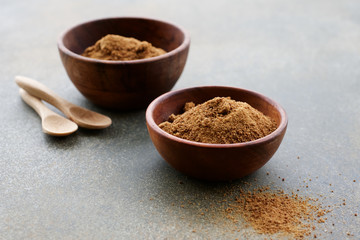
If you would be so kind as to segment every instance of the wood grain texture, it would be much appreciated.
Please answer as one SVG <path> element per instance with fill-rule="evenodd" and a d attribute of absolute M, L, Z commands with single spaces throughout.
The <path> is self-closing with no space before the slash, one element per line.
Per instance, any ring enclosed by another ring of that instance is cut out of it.
<path fill-rule="evenodd" d="M 185 174 L 196 178 L 208 180 L 231 180 L 243 177 L 261 168 L 265 163 L 269 161 L 278 148 L 284 136 L 287 126 L 287 115 L 283 108 L 278 104 L 272 100 L 260 94 L 243 89 L 238 88 L 214 86 L 206 86 L 179 90 L 167 93 L 154 100 L 149 106 L 146 112 L 146 120 L 149 133 L 154 145 L 163 158 L 173 167 L 179 171 Z M 169 134 L 159 128 L 158 124 L 167 120 L 169 115 L 173 113 L 177 114 L 181 112 L 185 102 L 192 101 L 197 104 L 202 103 L 217 96 L 222 97 L 226 97 L 230 96 L 234 100 L 246 102 L 255 108 L 274 119 L 279 127 L 274 132 L 260 139 L 253 141 L 243 143 L 231 144 L 216 144 L 200 143 L 182 139 Z"/>
<path fill-rule="evenodd" d="M 147 106 L 154 98 L 170 90 L 175 84 L 179 78 L 184 68 L 186 62 L 190 44 L 190 38 L 186 31 L 179 27 L 172 24 L 157 20 L 152 19 L 124 17 L 125 18 L 113 18 L 103 19 L 87 22 L 76 26 L 68 30 L 59 38 L 58 47 L 62 62 L 70 79 L 79 91 L 90 101 L 102 107 L 121 110 L 143 108 Z M 162 48 L 168 52 L 163 55 L 147 59 L 128 61 L 110 61 L 87 58 L 81 55 L 86 48 L 92 45 L 107 34 L 115 34 L 147 41 L 158 47 Z"/>

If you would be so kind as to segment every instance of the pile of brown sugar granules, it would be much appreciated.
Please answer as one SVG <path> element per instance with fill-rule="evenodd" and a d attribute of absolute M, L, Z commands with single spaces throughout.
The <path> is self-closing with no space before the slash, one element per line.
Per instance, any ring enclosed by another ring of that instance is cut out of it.
<path fill-rule="evenodd" d="M 166 53 L 163 49 L 157 48 L 150 43 L 146 41 L 140 41 L 134 38 L 130 38 L 117 35 L 109 34 L 97 41 L 94 45 L 87 48 L 82 55 L 86 57 L 105 60 L 119 60 L 123 61 L 128 60 L 135 60 L 148 58 L 158 56 Z"/>
<path fill-rule="evenodd" d="M 185 139 L 198 142 L 218 144 L 226 144 L 246 142 L 261 138 L 273 132 L 277 127 L 276 122 L 256 109 L 252 107 L 247 103 L 233 100 L 228 97 L 216 97 L 204 103 L 196 105 L 191 102 L 186 103 L 184 109 L 185 113 L 178 115 L 172 114 L 166 122 L 159 124 L 159 127 L 165 131 L 175 136 Z"/>
<path fill-rule="evenodd" d="M 321 223 L 325 221 L 322 217 L 331 210 L 323 210 L 320 205 L 316 203 L 316 199 L 301 197 L 294 193 L 288 195 L 281 190 L 271 191 L 268 186 L 248 192 L 242 192 L 229 206 L 226 210 L 228 214 L 227 218 L 237 221 L 237 217 L 241 216 L 256 232 L 264 234 L 277 234 L 291 237 L 297 239 L 302 239 L 307 236 L 310 236 L 315 227 L 314 223 Z"/>

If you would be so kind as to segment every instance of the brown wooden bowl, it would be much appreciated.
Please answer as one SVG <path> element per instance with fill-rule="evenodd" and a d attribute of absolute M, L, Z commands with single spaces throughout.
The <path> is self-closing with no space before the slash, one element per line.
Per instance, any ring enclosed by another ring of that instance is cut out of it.
<path fill-rule="evenodd" d="M 62 62 L 70 79 L 79 91 L 89 100 L 95 104 L 106 108 L 117 109 L 129 109 L 144 108 L 156 97 L 170 90 L 175 85 L 183 70 L 186 62 L 190 44 L 190 38 L 188 33 L 180 27 L 170 23 L 154 19 L 131 17 L 119 17 L 113 18 L 101 19 L 87 22 L 77 25 L 64 32 L 60 37 L 58 41 L 58 47 Z M 164 49 L 167 53 L 161 56 L 145 59 L 129 61 L 119 61 L 99 60 L 81 56 L 81 55 L 86 48 L 92 45 L 107 34 L 115 34 L 147 41 L 153 45 Z"/>
<path fill-rule="evenodd" d="M 271 158 L 278 148 L 284 136 L 287 126 L 287 117 L 286 113 L 282 107 L 274 101 L 258 93 L 239 88 L 216 86 L 206 86 L 179 90 L 166 93 L 155 99 L 148 107 L 146 113 L 146 121 L 149 134 L 156 148 L 160 154 L 172 167 L 185 174 L 196 178 L 208 180 L 231 180 L 240 178 L 249 174 L 259 169 Z M 270 134 L 262 138 L 256 140 L 243 143 L 227 144 L 212 144 L 195 142 L 179 138 L 167 133 L 158 127 L 159 124 L 167 120 L 169 116 L 173 113 L 177 114 L 181 113 L 185 103 L 191 101 L 198 104 L 219 96 L 220 97 L 226 97 L 230 96 L 234 100 L 246 102 L 266 115 L 274 119 L 278 126 L 276 130 Z"/>

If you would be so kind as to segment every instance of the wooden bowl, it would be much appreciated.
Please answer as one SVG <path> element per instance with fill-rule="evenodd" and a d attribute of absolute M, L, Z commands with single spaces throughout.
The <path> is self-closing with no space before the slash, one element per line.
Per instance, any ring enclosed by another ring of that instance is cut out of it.
<path fill-rule="evenodd" d="M 183 70 L 186 62 L 190 44 L 190 38 L 188 33 L 180 27 L 173 24 L 158 20 L 145 18 L 127 17 L 120 17 L 95 20 L 76 25 L 63 33 L 58 40 L 58 47 L 62 62 L 70 79 L 79 91 L 89 100 L 95 104 L 106 108 L 123 110 L 130 109 L 144 108 L 156 97 L 170 90 L 175 85 Z M 167 53 L 161 56 L 145 59 L 129 61 L 119 61 L 99 60 L 81 56 L 81 55 L 86 48 L 92 45 L 107 34 L 115 34 L 147 41 L 156 47 L 163 48 Z"/>
<path fill-rule="evenodd" d="M 155 99 L 148 107 L 146 113 L 146 121 L 149 134 L 156 148 L 160 154 L 172 167 L 185 174 L 196 178 L 208 180 L 231 180 L 240 178 L 256 171 L 269 161 L 278 148 L 284 136 L 287 126 L 287 117 L 286 113 L 282 107 L 274 101 L 258 93 L 239 88 L 216 86 L 205 86 L 179 90 L 166 93 Z M 158 127 L 159 124 L 167 120 L 172 113 L 178 114 L 182 112 L 183 107 L 185 103 L 191 101 L 198 104 L 219 96 L 220 97 L 226 97 L 230 96 L 234 100 L 246 102 L 266 115 L 274 119 L 278 126 L 276 130 L 270 134 L 262 138 L 256 140 L 243 143 L 227 144 L 212 144 L 195 142 L 179 138 L 167 133 Z"/>

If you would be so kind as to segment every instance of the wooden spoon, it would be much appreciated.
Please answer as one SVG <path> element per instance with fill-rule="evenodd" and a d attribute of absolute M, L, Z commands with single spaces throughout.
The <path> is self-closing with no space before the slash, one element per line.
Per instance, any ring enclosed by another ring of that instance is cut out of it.
<path fill-rule="evenodd" d="M 21 76 L 16 76 L 15 81 L 18 85 L 32 95 L 46 101 L 56 107 L 66 115 L 70 119 L 80 126 L 80 127 L 92 129 L 101 129 L 110 126 L 112 122 L 110 118 L 101 114 L 94 112 L 71 103 L 57 95 L 57 94 L 39 82 L 29 78 Z"/>
<path fill-rule="evenodd" d="M 19 92 L 23 100 L 30 106 L 38 113 L 42 120 L 42 128 L 44 133 L 55 136 L 66 136 L 76 131 L 78 128 L 77 124 L 63 117 L 52 111 L 44 105 L 41 100 L 29 94 L 24 90 L 20 88 Z"/>

